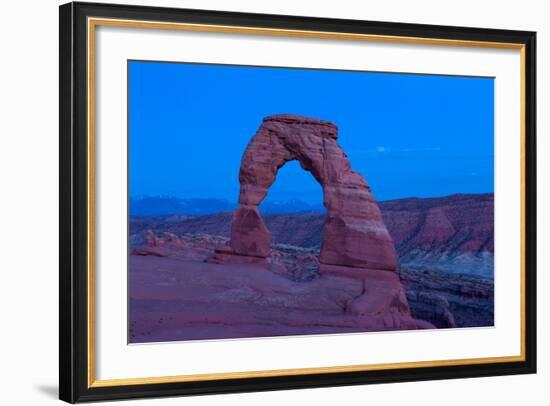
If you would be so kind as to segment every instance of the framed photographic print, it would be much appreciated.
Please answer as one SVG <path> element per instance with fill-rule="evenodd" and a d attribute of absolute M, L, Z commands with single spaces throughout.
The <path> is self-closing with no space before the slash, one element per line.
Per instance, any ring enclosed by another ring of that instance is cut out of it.
<path fill-rule="evenodd" d="M 330 386 L 527 373 L 536 372 L 536 288 L 535 33 L 531 32 L 69 2 L 60 7 L 60 396 L 68 402 Z"/>

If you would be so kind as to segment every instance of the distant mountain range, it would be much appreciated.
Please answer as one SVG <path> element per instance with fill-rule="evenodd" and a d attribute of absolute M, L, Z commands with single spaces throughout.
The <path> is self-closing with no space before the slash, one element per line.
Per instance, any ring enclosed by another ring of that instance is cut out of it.
<path fill-rule="evenodd" d="M 394 241 L 401 264 L 421 269 L 442 270 L 447 272 L 466 273 L 486 277 L 492 277 L 494 268 L 494 193 L 487 194 L 458 194 L 445 197 L 421 199 L 415 198 L 381 202 L 380 205 L 384 221 Z"/>
<path fill-rule="evenodd" d="M 149 216 L 176 215 L 205 215 L 231 211 L 236 208 L 236 204 L 223 199 L 204 198 L 184 199 L 173 197 L 155 196 L 157 197 L 143 197 L 130 199 L 130 215 L 142 217 Z M 289 200 L 285 201 L 267 200 L 261 204 L 260 209 L 262 213 L 276 214 L 295 213 L 318 211 L 324 211 L 323 204 L 313 205 L 300 200 Z"/>
<path fill-rule="evenodd" d="M 156 196 L 152 197 L 130 198 L 130 216 L 151 216 L 174 215 L 204 215 L 233 210 L 235 206 L 227 201 L 222 199 L 211 199 L 207 198 L 195 199 L 184 199 L 173 197 Z"/>
<path fill-rule="evenodd" d="M 493 236 L 494 196 L 490 194 L 460 194 L 437 198 L 415 198 L 387 201 L 379 203 L 385 223 L 394 241 L 401 265 L 414 268 L 492 277 L 493 271 L 494 234 Z M 323 226 L 325 214 L 308 206 L 293 203 L 286 205 L 278 205 L 264 207 L 264 219 L 274 242 L 310 248 L 319 248 L 322 240 Z M 158 232 L 170 232 L 179 235 L 200 233 L 228 237 L 231 223 L 231 206 L 213 203 L 209 206 L 204 205 L 201 210 L 211 210 L 215 207 L 224 207 L 213 214 L 194 214 L 188 211 L 186 215 L 173 215 L 185 211 L 176 211 L 155 217 L 135 217 L 131 219 L 131 244 L 139 245 L 144 232 L 149 229 Z M 136 212 L 145 213 L 144 205 Z"/>

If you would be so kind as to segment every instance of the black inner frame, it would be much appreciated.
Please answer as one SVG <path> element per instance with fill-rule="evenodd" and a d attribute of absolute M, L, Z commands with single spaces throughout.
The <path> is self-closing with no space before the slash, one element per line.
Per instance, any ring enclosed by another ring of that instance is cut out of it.
<path fill-rule="evenodd" d="M 536 93 L 536 32 L 520 31 L 333 19 L 152 7 L 86 3 L 68 3 L 60 7 L 60 33 L 59 37 L 60 61 L 59 115 L 60 131 L 60 218 L 59 335 L 59 399 L 72 403 L 78 402 L 132 398 L 258 391 L 410 381 L 536 373 Z M 446 366 L 405 368 L 374 371 L 323 373 L 287 376 L 99 387 L 88 387 L 88 359 L 87 212 L 88 206 L 87 173 L 87 21 L 89 17 L 253 27 L 399 36 L 509 43 L 525 45 L 525 216 L 524 220 L 525 234 L 525 361 Z"/>

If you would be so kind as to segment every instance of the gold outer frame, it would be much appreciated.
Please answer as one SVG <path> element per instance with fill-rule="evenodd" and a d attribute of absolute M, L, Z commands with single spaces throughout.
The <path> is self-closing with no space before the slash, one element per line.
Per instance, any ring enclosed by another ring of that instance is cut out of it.
<path fill-rule="evenodd" d="M 118 386 L 219 380 L 228 379 L 272 377 L 384 370 L 390 370 L 400 368 L 415 368 L 520 362 L 526 360 L 525 281 L 526 237 L 525 233 L 526 135 L 526 45 L 516 43 L 461 40 L 333 32 L 283 29 L 221 25 L 196 24 L 101 18 L 87 18 L 87 35 L 88 133 L 88 263 L 87 275 L 88 297 L 87 309 L 88 321 L 88 388 L 111 387 Z M 198 374 L 152 377 L 99 380 L 95 379 L 95 281 L 94 242 L 95 208 L 94 203 L 95 189 L 95 31 L 97 26 L 102 26 L 226 33 L 307 38 L 332 39 L 380 42 L 419 44 L 424 45 L 511 49 L 520 51 L 520 177 L 521 208 L 520 245 L 520 354 L 513 356 L 470 358 L 462 359 L 425 361 L 304 368 Z"/>

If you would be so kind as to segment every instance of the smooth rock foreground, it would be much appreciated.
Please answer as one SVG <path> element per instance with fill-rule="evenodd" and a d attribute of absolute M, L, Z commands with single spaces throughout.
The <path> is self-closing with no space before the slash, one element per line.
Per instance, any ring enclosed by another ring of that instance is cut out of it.
<path fill-rule="evenodd" d="M 267 270 L 254 264 L 216 264 L 203 261 L 214 252 L 207 247 L 216 241 L 200 238 L 177 251 L 164 245 L 154 251 L 140 250 L 130 255 L 130 272 L 129 339 L 131 343 L 189 340 L 344 333 L 432 328 L 432 324 L 411 318 L 405 296 L 395 272 L 375 271 L 365 279 L 351 278 L 339 275 L 327 274 L 303 281 L 295 281 L 285 268 Z M 307 253 L 297 264 L 308 266 L 311 259 Z M 284 252 L 275 250 L 271 255 L 287 256 Z"/>
<path fill-rule="evenodd" d="M 313 250 L 281 244 L 272 244 L 269 258 L 229 255 L 230 262 L 212 263 L 211 259 L 216 247 L 227 246 L 227 238 L 203 234 L 177 235 L 165 232 L 158 235 L 149 229 L 144 245 L 133 249 L 130 256 L 129 292 L 130 298 L 130 318 L 129 339 L 131 343 L 166 341 L 341 333 L 419 329 L 434 328 L 431 323 L 412 318 L 404 289 L 396 272 L 323 265 L 328 268 L 320 276 L 318 259 Z"/>

